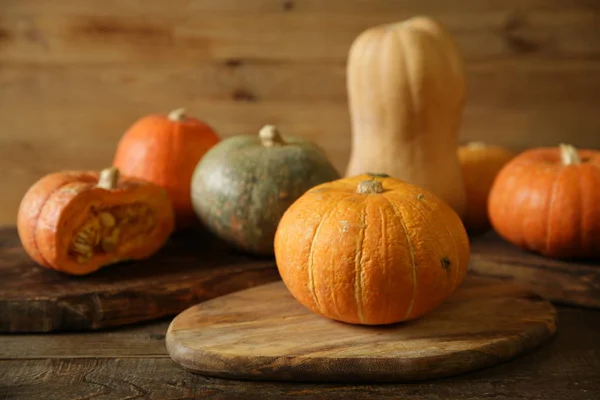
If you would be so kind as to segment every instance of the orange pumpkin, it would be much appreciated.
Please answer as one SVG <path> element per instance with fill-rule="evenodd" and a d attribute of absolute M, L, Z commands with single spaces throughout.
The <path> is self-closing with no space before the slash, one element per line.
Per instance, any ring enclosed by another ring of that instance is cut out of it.
<path fill-rule="evenodd" d="M 297 300 L 312 311 L 328 318 L 354 324 L 373 325 L 394 323 L 416 318 L 429 312 L 438 306 L 454 292 L 465 276 L 469 259 L 469 241 L 459 216 L 448 204 L 427 190 L 383 175 L 365 174 L 315 186 L 294 202 L 282 217 L 275 236 L 275 253 L 277 265 L 284 283 Z"/>
<path fill-rule="evenodd" d="M 514 152 L 505 147 L 493 145 L 488 145 L 481 142 L 473 142 L 459 147 L 458 154 L 461 166 L 466 195 L 466 210 L 462 217 L 464 225 L 469 233 L 482 233 L 490 229 L 490 225 L 487 208 L 489 192 L 496 176 L 503 166 L 515 156 Z"/>
<path fill-rule="evenodd" d="M 490 192 L 488 208 L 491 224 L 498 234 L 510 242 L 525 249 L 555 258 L 600 258 L 600 152 L 593 150 L 578 150 L 568 144 L 557 147 L 530 149 L 520 154 L 507 164 L 499 173 Z"/>
<path fill-rule="evenodd" d="M 154 183 L 166 189 L 173 205 L 176 218 L 176 225 L 177 229 L 188 227 L 198 222 L 192 207 L 191 199 L 190 184 L 194 169 L 199 161 L 210 148 L 221 140 L 212 128 L 198 119 L 186 116 L 182 108 L 171 112 L 168 116 L 160 115 L 152 115 L 142 118 L 129 128 L 118 144 L 113 164 L 125 175 L 144 179 Z"/>
<path fill-rule="evenodd" d="M 34 261 L 44 267 L 75 275 L 89 274 L 104 266 L 125 260 L 146 258 L 161 248 L 173 231 L 174 222 L 173 209 L 166 191 L 155 184 L 134 178 L 120 177 L 117 169 L 109 168 L 100 173 L 81 171 L 52 173 L 42 178 L 28 190 L 21 202 L 18 214 L 18 232 L 24 249 Z"/>

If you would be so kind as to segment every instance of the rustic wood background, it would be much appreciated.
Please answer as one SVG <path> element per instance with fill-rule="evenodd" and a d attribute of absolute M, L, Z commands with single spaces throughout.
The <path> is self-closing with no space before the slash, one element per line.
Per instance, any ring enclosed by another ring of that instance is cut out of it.
<path fill-rule="evenodd" d="M 463 141 L 479 139 L 520 148 L 568 141 L 583 147 L 600 148 L 600 33 L 600 0 L 421 0 L 101 0 L 0 0 L 0 167 L 3 191 L 0 201 L 0 223 L 14 223 L 18 204 L 27 187 L 48 172 L 64 169 L 100 168 L 110 163 L 115 144 L 126 128 L 142 115 L 185 106 L 194 115 L 213 125 L 222 137 L 255 132 L 265 123 L 277 123 L 283 131 L 310 137 L 326 149 L 338 169 L 343 172 L 349 156 L 350 136 L 345 84 L 345 62 L 350 43 L 364 28 L 424 14 L 439 18 L 455 36 L 467 61 L 469 94 L 461 135 Z"/>

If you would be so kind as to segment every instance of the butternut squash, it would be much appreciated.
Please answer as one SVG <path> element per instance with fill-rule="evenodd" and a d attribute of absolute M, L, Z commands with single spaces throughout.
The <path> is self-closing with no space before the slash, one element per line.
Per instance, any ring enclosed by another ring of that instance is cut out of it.
<path fill-rule="evenodd" d="M 402 22 L 373 27 L 360 34 L 350 48 L 347 66 L 347 88 L 352 130 L 352 148 L 346 176 L 353 176 L 369 172 L 382 173 L 429 190 L 450 204 L 459 215 L 463 216 L 465 205 L 465 193 L 459 160 L 457 156 L 458 136 L 466 94 L 466 83 L 463 62 L 457 46 L 451 36 L 440 23 L 428 17 L 415 17 Z"/>

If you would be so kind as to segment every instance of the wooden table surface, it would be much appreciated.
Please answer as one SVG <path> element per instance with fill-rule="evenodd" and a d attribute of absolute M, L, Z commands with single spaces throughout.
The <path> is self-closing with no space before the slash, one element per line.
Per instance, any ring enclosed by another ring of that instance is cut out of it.
<path fill-rule="evenodd" d="M 249 382 L 209 378 L 186 372 L 169 358 L 165 349 L 164 338 L 170 319 L 123 328 L 87 333 L 13 335 L 0 335 L 0 399 L 38 400 L 101 399 L 222 399 L 250 398 L 255 399 L 307 398 L 326 399 L 445 399 L 534 399 L 539 400 L 600 399 L 600 311 L 559 306 L 559 329 L 557 335 L 542 347 L 513 361 L 480 371 L 442 380 L 396 385 L 356 385 Z"/>

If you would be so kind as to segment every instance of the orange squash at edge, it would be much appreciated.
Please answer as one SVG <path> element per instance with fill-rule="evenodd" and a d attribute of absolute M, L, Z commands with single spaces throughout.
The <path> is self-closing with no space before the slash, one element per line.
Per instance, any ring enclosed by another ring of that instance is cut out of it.
<path fill-rule="evenodd" d="M 125 176 L 120 176 L 116 168 L 108 168 L 99 174 L 93 171 L 67 171 L 48 174 L 31 186 L 21 201 L 17 218 L 18 235 L 26 252 L 40 266 L 73 275 L 86 275 L 104 266 L 128 259 L 140 259 L 148 257 L 160 249 L 168 239 L 174 228 L 174 218 L 172 206 L 165 190 L 149 182 Z M 124 237 L 140 226 L 147 229 L 134 236 Z M 107 235 L 99 238 L 101 231 Z M 134 222 L 143 217 L 144 221 Z M 109 247 L 108 251 L 101 249 Z"/>
<path fill-rule="evenodd" d="M 319 185 L 309 190 L 288 208 L 281 220 L 275 236 L 275 253 L 278 269 L 285 285 L 299 302 L 314 312 L 331 319 L 354 324 L 371 325 L 388 324 L 414 319 L 429 312 L 437 307 L 452 294 L 464 279 L 469 261 L 469 240 L 458 214 L 445 202 L 427 190 L 386 176 L 365 174 Z"/>
<path fill-rule="evenodd" d="M 488 231 L 491 227 L 488 216 L 488 196 L 495 178 L 502 167 L 517 154 L 509 148 L 497 145 L 492 145 L 481 142 L 471 142 L 459 147 L 458 154 L 461 166 L 466 196 L 466 204 L 465 211 L 462 217 L 464 225 L 470 234 L 480 234 Z"/>
<path fill-rule="evenodd" d="M 183 229 L 197 224 L 198 220 L 192 207 L 190 186 L 193 173 L 197 164 L 209 149 L 219 142 L 220 138 L 210 126 L 196 118 L 187 116 L 184 109 L 177 109 L 166 115 L 149 115 L 140 119 L 129 128 L 118 143 L 114 158 L 113 164 L 125 175 L 142 179 L 152 182 L 164 188 L 167 192 L 172 202 L 176 218 L 176 229 Z"/>
<path fill-rule="evenodd" d="M 520 154 L 503 167 L 494 181 L 489 197 L 488 210 L 492 226 L 499 235 L 509 242 L 524 249 L 549 257 L 563 259 L 600 259 L 600 151 L 587 149 L 577 149 L 570 145 L 561 144 L 557 147 L 543 147 L 530 149 Z"/>

